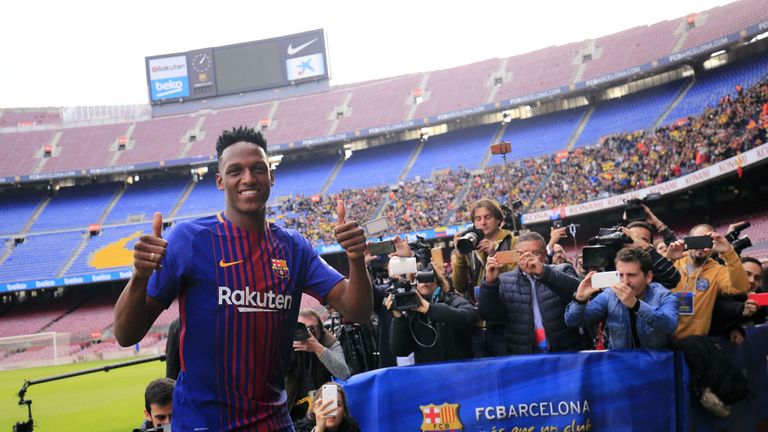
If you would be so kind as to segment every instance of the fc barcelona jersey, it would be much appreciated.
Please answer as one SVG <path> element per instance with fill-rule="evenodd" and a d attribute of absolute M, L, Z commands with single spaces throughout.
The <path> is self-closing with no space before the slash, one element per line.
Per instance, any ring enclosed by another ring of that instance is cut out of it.
<path fill-rule="evenodd" d="M 173 429 L 187 431 L 216 431 L 239 430 L 270 431 L 293 430 L 285 402 L 284 375 L 290 360 L 293 335 L 303 292 L 322 300 L 342 276 L 321 259 L 309 242 L 296 232 L 272 224 L 262 233 L 251 233 L 234 225 L 221 214 L 180 223 L 172 228 L 167 239 L 168 244 L 161 268 L 151 276 L 147 293 L 168 307 L 175 297 L 179 297 L 181 331 L 179 348 L 181 369 L 174 392 Z"/>

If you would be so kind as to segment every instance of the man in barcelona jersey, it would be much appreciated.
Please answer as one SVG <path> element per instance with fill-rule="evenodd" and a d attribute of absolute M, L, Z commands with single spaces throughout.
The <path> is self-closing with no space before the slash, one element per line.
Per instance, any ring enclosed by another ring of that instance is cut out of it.
<path fill-rule="evenodd" d="M 217 187 L 225 193 L 225 210 L 218 214 L 180 223 L 173 227 L 167 239 L 162 239 L 162 215 L 154 214 L 153 235 L 143 235 L 134 247 L 134 272 L 115 307 L 115 335 L 121 346 L 129 346 L 141 340 L 162 311 L 178 296 L 181 326 L 179 348 L 181 369 L 175 389 L 172 429 L 180 431 L 292 431 L 284 386 L 284 374 L 289 363 L 302 293 L 306 293 L 330 304 L 346 318 L 359 322 L 368 322 L 372 308 L 372 290 L 364 263 L 365 234 L 357 222 L 345 222 L 345 211 L 342 201 L 338 207 L 338 224 L 335 228 L 336 239 L 346 252 L 349 263 L 349 279 L 345 278 L 322 260 L 308 241 L 298 233 L 266 222 L 266 206 L 275 177 L 268 160 L 266 143 L 260 132 L 242 127 L 223 132 L 216 144 L 218 160 Z"/>

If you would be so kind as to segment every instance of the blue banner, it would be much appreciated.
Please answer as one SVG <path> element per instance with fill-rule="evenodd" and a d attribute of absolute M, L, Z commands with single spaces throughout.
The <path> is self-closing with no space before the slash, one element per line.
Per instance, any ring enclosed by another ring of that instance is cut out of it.
<path fill-rule="evenodd" d="M 670 431 L 676 428 L 675 371 L 674 354 L 669 351 L 636 350 L 516 356 L 376 370 L 352 377 L 345 386 L 350 412 L 364 430 L 395 431 L 475 431 L 479 432 L 546 431 L 574 432 L 583 431 Z"/>

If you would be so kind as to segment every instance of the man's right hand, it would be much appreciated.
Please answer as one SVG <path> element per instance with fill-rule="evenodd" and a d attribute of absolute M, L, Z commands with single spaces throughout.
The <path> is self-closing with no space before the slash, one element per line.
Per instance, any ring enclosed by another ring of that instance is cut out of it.
<path fill-rule="evenodd" d="M 586 276 L 580 283 L 575 294 L 576 300 L 581 301 L 585 301 L 589 299 L 592 294 L 600 290 L 599 288 L 593 288 L 591 280 L 592 276 L 597 272 L 591 270 Z"/>
<path fill-rule="evenodd" d="M 401 312 L 391 308 L 393 307 L 393 302 L 394 294 L 389 294 L 385 300 L 384 302 L 384 306 L 388 309 L 395 318 L 399 318 L 403 315 L 402 314 Z"/>
<path fill-rule="evenodd" d="M 558 243 L 560 239 L 567 237 L 567 227 L 562 227 L 558 228 L 552 227 L 550 231 L 550 239 L 548 245 L 548 250 L 552 251 L 553 246 Z"/>
<path fill-rule="evenodd" d="M 497 258 L 494 256 L 489 256 L 486 261 L 485 274 L 485 282 L 488 284 L 492 284 L 496 282 L 501 271 L 502 266 L 498 264 Z"/>
<path fill-rule="evenodd" d="M 139 278 L 148 279 L 151 275 L 153 271 L 160 268 L 160 264 L 167 248 L 167 241 L 163 239 L 161 235 L 163 222 L 161 212 L 155 212 L 153 220 L 153 234 L 141 236 L 134 247 L 134 276 Z"/>

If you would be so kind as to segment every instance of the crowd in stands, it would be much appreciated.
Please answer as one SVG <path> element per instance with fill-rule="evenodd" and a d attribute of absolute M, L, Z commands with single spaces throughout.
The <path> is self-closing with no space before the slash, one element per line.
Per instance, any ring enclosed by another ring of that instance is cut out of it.
<path fill-rule="evenodd" d="M 724 96 L 716 107 L 708 107 L 702 115 L 677 120 L 654 131 L 638 131 L 607 136 L 597 145 L 577 148 L 568 152 L 532 158 L 519 159 L 487 167 L 480 173 L 472 173 L 462 168 L 441 170 L 428 179 L 418 178 L 397 184 L 389 193 L 386 205 L 381 214 L 389 219 L 392 233 L 402 233 L 468 222 L 468 206 L 482 197 L 491 197 L 502 204 L 521 199 L 525 210 L 532 211 L 585 202 L 627 192 L 672 180 L 749 150 L 765 143 L 768 126 L 768 79 L 764 79 L 751 88 L 744 89 L 737 85 L 736 97 Z M 289 214 L 283 220 L 285 226 L 297 229 L 316 243 L 330 243 L 336 199 L 344 199 L 358 220 L 365 221 L 375 218 L 386 193 L 386 185 L 379 188 L 350 190 L 328 197 L 295 197 L 282 202 L 279 213 Z"/>

